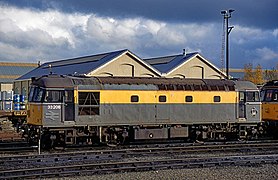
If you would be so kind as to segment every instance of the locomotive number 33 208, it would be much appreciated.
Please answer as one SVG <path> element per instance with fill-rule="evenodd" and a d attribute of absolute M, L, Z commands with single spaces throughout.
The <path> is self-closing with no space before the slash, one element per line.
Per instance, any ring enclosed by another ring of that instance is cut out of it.
<path fill-rule="evenodd" d="M 48 105 L 48 109 L 61 109 L 61 105 Z"/>

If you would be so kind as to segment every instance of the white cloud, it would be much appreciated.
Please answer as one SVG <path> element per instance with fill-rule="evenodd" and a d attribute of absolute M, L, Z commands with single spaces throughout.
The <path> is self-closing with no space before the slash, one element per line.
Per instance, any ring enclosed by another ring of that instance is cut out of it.
<path fill-rule="evenodd" d="M 41 11 L 36 11 L 32 9 L 21 9 L 13 7 L 0 6 L 0 38 L 1 46 L 8 47 L 0 49 L 0 53 L 5 55 L 0 55 L 3 60 L 15 60 L 19 57 L 32 60 L 40 58 L 50 59 L 58 57 L 63 58 L 97 53 L 101 51 L 110 51 L 127 48 L 137 53 L 136 50 L 139 49 L 146 51 L 141 53 L 146 54 L 154 49 L 172 49 L 181 52 L 182 48 L 199 50 L 200 48 L 195 44 L 202 42 L 206 43 L 204 40 L 209 33 L 214 33 L 214 27 L 209 25 L 187 24 L 171 24 L 164 22 L 141 18 L 132 18 L 118 19 L 111 17 L 103 17 L 92 14 L 67 14 L 55 10 Z"/>
<path fill-rule="evenodd" d="M 242 26 L 238 25 L 237 24 L 233 30 L 232 30 L 231 34 L 233 42 L 237 44 L 242 44 L 249 43 L 251 41 L 261 40 L 265 38 L 266 38 L 266 33 L 260 29 L 247 27 Z"/>
<path fill-rule="evenodd" d="M 220 64 L 221 39 L 222 29 L 220 24 L 206 23 L 208 24 L 186 23 L 170 23 L 139 17 L 122 19 L 113 17 L 103 17 L 92 13 L 88 14 L 75 13 L 71 14 L 60 12 L 56 10 L 39 11 L 32 9 L 22 9 L 14 7 L 0 6 L 0 61 L 15 61 L 22 60 L 26 61 L 49 60 L 61 59 L 123 49 L 129 49 L 141 57 L 159 56 L 177 53 L 182 53 L 183 47 L 189 51 L 196 51 L 200 52 L 213 63 Z M 278 30 L 270 31 L 266 31 L 237 25 L 233 30 L 231 40 L 240 47 L 254 41 L 267 40 L 270 38 L 277 37 Z M 276 57 L 274 51 L 269 49 L 272 53 L 259 46 L 255 46 L 252 50 L 257 49 L 256 53 L 261 54 L 265 53 L 264 58 L 271 58 Z"/>
<path fill-rule="evenodd" d="M 56 44 L 55 40 L 59 41 L 63 39 L 69 43 L 70 45 L 74 47 L 74 36 L 71 31 L 71 28 L 76 27 L 80 27 L 84 29 L 88 16 L 84 15 L 76 14 L 71 15 L 69 14 L 64 14 L 57 11 L 52 10 L 50 11 L 40 12 L 28 9 L 21 9 L 10 7 L 0 6 L 1 14 L 0 19 L 1 27 L 0 31 L 4 33 L 10 33 L 10 34 L 14 33 L 18 34 L 21 33 L 26 35 L 35 32 L 44 32 L 48 36 L 52 38 L 54 44 Z M 42 38 L 39 35 L 38 38 Z M 47 40 L 45 44 L 48 44 Z"/>
<path fill-rule="evenodd" d="M 278 37 L 278 28 L 273 31 L 273 35 L 276 37 Z"/>
<path fill-rule="evenodd" d="M 263 60 L 271 60 L 276 58 L 277 60 L 278 56 L 278 52 L 274 52 L 274 51 L 266 47 L 262 47 L 264 48 L 260 48 L 256 49 L 256 52 L 259 57 Z"/>

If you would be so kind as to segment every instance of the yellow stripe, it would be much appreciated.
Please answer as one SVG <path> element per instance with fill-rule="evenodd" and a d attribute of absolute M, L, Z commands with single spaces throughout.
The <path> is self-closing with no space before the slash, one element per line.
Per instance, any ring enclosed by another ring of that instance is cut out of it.
<path fill-rule="evenodd" d="M 0 75 L 0 78 L 3 79 L 15 79 L 21 76 L 19 75 Z"/>
<path fill-rule="evenodd" d="M 19 63 L 14 62 L 16 63 L 6 62 L 0 62 L 0 66 L 12 66 L 27 67 L 38 67 L 38 64 L 36 63 L 23 63 L 17 62 Z"/>
<path fill-rule="evenodd" d="M 220 96 L 221 98 L 221 102 L 219 103 L 236 103 L 237 98 L 237 92 L 233 91 L 229 92 L 219 91 L 157 91 L 125 90 L 100 90 L 102 91 L 89 91 L 91 92 L 100 92 L 100 103 L 119 103 L 117 104 L 124 103 L 131 103 L 131 96 L 134 95 L 138 95 L 139 97 L 139 102 L 137 103 L 147 103 L 149 104 L 153 103 L 157 103 L 160 95 L 164 95 L 168 98 L 166 103 L 185 103 L 185 97 L 188 96 L 192 96 L 193 98 L 193 102 L 191 103 L 214 103 L 214 96 Z M 90 92 L 86 91 L 82 90 L 82 92 Z"/>

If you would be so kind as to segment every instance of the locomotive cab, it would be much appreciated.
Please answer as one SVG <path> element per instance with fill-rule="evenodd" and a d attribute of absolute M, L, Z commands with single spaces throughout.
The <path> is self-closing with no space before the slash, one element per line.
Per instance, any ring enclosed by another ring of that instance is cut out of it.
<path fill-rule="evenodd" d="M 35 125 L 41 125 L 54 126 L 61 125 L 72 124 L 74 119 L 74 105 L 73 90 L 66 89 L 50 88 L 45 88 L 34 86 L 32 86 L 30 90 L 29 100 L 29 104 L 28 123 Z M 32 114 L 32 116 L 29 115 Z"/>
<path fill-rule="evenodd" d="M 261 94 L 262 106 L 262 110 L 263 118 L 261 118 L 265 121 L 268 121 L 272 123 L 276 123 L 278 120 L 278 80 L 274 81 L 271 81 L 265 84 L 262 88 Z"/>
<path fill-rule="evenodd" d="M 239 121 L 253 122 L 260 122 L 261 120 L 261 115 L 260 111 L 261 107 L 260 97 L 260 93 L 257 87 L 253 83 L 246 81 L 235 81 L 238 93 L 238 110 L 237 119 L 238 117 Z"/>
<path fill-rule="evenodd" d="M 239 120 L 258 121 L 260 121 L 260 106 L 261 104 L 258 91 L 253 91 L 247 90 L 245 91 L 240 91 L 239 94 L 239 104 L 238 102 L 239 110 Z"/>
<path fill-rule="evenodd" d="M 52 127 L 56 127 L 68 125 L 73 125 L 75 116 L 74 95 L 74 88 L 71 86 L 69 86 L 69 80 L 57 75 L 51 75 L 43 76 L 37 79 L 34 79 L 30 88 L 29 94 L 28 105 L 29 110 L 28 111 L 27 121 L 29 125 Z"/>

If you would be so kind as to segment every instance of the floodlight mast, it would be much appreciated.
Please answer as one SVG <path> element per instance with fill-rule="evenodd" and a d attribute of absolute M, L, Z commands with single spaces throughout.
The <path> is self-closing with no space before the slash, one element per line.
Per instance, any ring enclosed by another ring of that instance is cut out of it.
<path fill-rule="evenodd" d="M 221 12 L 222 16 L 223 14 L 224 20 L 226 23 L 226 78 L 229 79 L 229 35 L 231 31 L 234 27 L 233 26 L 229 27 L 228 23 L 228 19 L 232 17 L 231 16 L 232 12 L 236 11 L 232 9 L 228 9 L 230 10 L 222 10 Z"/>

